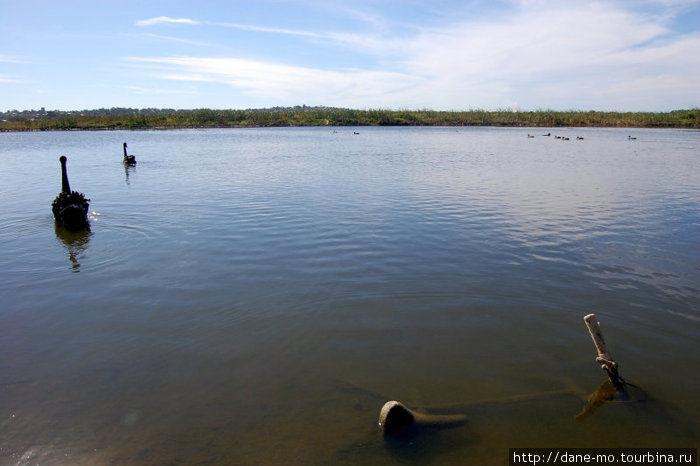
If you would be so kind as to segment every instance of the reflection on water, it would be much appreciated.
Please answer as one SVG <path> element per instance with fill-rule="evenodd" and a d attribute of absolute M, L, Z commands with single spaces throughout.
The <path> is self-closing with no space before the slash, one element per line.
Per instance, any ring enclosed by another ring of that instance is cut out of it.
<path fill-rule="evenodd" d="M 125 176 L 125 180 L 127 185 L 130 185 L 130 175 L 131 173 L 136 171 L 136 167 L 135 165 L 123 164 L 124 166 Z"/>
<path fill-rule="evenodd" d="M 642 388 L 630 383 L 624 382 L 623 390 L 618 390 L 616 386 L 608 379 L 603 382 L 588 398 L 588 402 L 581 412 L 575 416 L 576 420 L 582 421 L 594 414 L 597 409 L 610 402 L 631 403 L 641 403 L 645 402 L 647 397 Z"/>
<path fill-rule="evenodd" d="M 79 260 L 81 255 L 87 250 L 92 233 L 89 229 L 78 231 L 72 231 L 62 227 L 58 222 L 55 222 L 55 232 L 56 236 L 65 246 L 68 252 L 69 258 L 72 265 L 72 272 L 80 272 L 80 265 Z"/>
<path fill-rule="evenodd" d="M 691 131 L 579 129 L 551 132 L 572 137 L 568 142 L 540 136 L 550 130 L 476 128 L 365 128 L 357 135 L 339 128 L 290 128 L 282 129 L 150 131 L 130 132 L 127 138 L 140 148 L 138 171 L 113 158 L 126 138 L 123 132 L 0 133 L 0 195 L 9 202 L 0 219 L 0 296 L 0 464 L 505 464 L 509 447 L 694 446 L 700 436 L 700 355 L 697 351 L 700 301 L 700 133 Z M 581 317 L 594 311 L 604 325 L 604 334 L 625 374 L 648 395 L 644 403 L 605 402 L 581 423 L 574 420 L 603 378 Z M 54 158 L 66 153 L 75 169 L 71 181 L 92 195 L 91 235 L 68 236 L 54 227 L 49 205 L 57 189 Z M 465 425 L 416 433 L 406 441 L 384 439 L 376 425 L 380 407 L 390 399 L 429 413 L 463 413 Z"/>

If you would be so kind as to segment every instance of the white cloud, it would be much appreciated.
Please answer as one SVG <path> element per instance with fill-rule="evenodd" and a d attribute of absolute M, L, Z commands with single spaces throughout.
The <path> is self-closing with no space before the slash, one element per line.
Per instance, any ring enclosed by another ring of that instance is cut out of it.
<path fill-rule="evenodd" d="M 183 38 L 147 33 L 142 34 L 138 34 L 138 38 L 139 37 L 154 39 L 162 41 L 172 42 L 190 45 L 200 46 L 204 46 L 209 47 L 214 45 L 211 43 L 200 41 Z"/>
<path fill-rule="evenodd" d="M 663 102 L 656 96 L 675 88 L 673 106 L 698 103 L 697 84 L 700 70 L 692 52 L 698 41 L 698 35 L 672 38 L 663 24 L 648 16 L 618 9 L 607 4 L 574 3 L 561 6 L 534 4 L 493 22 L 462 22 L 438 31 L 425 31 L 406 43 L 399 64 L 406 73 L 425 77 L 433 90 L 433 101 L 444 107 L 451 101 L 459 108 L 482 105 L 493 108 L 495 102 L 505 103 L 515 100 L 528 109 L 538 108 L 542 102 L 559 102 L 562 108 L 592 108 L 613 109 L 626 101 L 626 109 L 644 110 L 644 104 L 631 108 L 643 99 L 632 97 L 636 92 Z M 625 99 L 608 99 L 620 86 L 624 88 Z M 694 100 L 683 103 L 681 95 Z M 675 75 L 690 79 L 668 79 Z M 554 100 L 552 92 L 560 92 Z"/>
<path fill-rule="evenodd" d="M 695 56 L 700 47 L 700 33 L 676 36 L 667 28 L 668 17 L 623 9 L 611 3 L 581 2 L 553 3 L 536 1 L 522 1 L 507 12 L 491 19 L 457 20 L 440 28 L 416 28 L 417 33 L 410 37 L 386 36 L 349 32 L 300 30 L 232 23 L 205 23 L 259 33 L 292 35 L 365 54 L 372 59 L 373 65 L 326 68 L 320 63 L 316 66 L 280 65 L 275 58 L 243 59 L 236 57 L 137 57 L 129 60 L 156 71 L 160 80 L 222 83 L 267 102 L 291 103 L 310 102 L 337 106 L 448 109 L 521 107 L 526 110 L 541 108 L 567 109 L 646 110 L 651 102 L 658 109 L 686 108 L 699 105 L 700 65 Z M 287 56 L 283 60 L 288 63 L 295 58 Z"/>
<path fill-rule="evenodd" d="M 135 86 L 121 86 L 121 88 L 128 90 L 136 94 L 143 95 L 161 94 L 168 95 L 196 95 L 200 94 L 195 90 L 191 89 L 172 89 L 154 88 Z"/>
<path fill-rule="evenodd" d="M 19 64 L 26 63 L 26 61 L 22 59 L 20 59 L 16 57 L 5 55 L 0 54 L 0 63 L 8 63 Z"/>
<path fill-rule="evenodd" d="M 172 18 L 165 16 L 156 17 L 137 21 L 136 21 L 135 25 L 139 26 L 144 27 L 162 23 L 188 24 L 193 25 L 199 24 L 198 21 L 186 18 Z"/>
<path fill-rule="evenodd" d="M 166 80 L 200 82 L 213 82 L 232 86 L 252 95 L 271 101 L 290 102 L 308 101 L 310 95 L 318 103 L 330 102 L 334 105 L 357 105 L 358 102 L 383 101 L 395 93 L 416 86 L 420 83 L 420 79 L 403 73 L 379 71 L 351 70 L 333 71 L 284 65 L 257 61 L 229 58 L 172 57 L 170 58 L 129 58 L 130 61 L 148 65 L 157 71 L 159 77 Z"/>
<path fill-rule="evenodd" d="M 247 31 L 279 34 L 312 37 L 322 37 L 322 34 L 314 32 L 281 28 L 277 28 L 253 25 L 233 23 L 209 23 L 213 25 Z"/>
<path fill-rule="evenodd" d="M 369 34 L 363 34 L 329 31 L 311 31 L 298 29 L 278 28 L 248 24 L 228 23 L 206 23 L 211 25 L 236 29 L 244 31 L 255 32 L 303 37 L 316 41 L 324 41 L 355 50 L 360 50 L 368 54 L 385 55 L 387 50 L 391 50 L 401 46 L 401 41 L 387 37 Z"/>
<path fill-rule="evenodd" d="M 22 82 L 10 76 L 4 74 L 0 74 L 0 83 L 4 84 L 17 83 Z"/>
<path fill-rule="evenodd" d="M 584 68 L 597 63 L 609 55 L 652 39 L 664 31 L 657 26 L 633 21 L 618 12 L 583 8 L 577 11 L 570 10 L 527 11 L 504 22 L 494 23 L 461 23 L 437 32 L 426 32 L 406 44 L 406 63 L 416 72 L 439 76 L 457 73 L 464 76 L 503 77 L 513 78 L 545 74 L 562 70 Z"/>

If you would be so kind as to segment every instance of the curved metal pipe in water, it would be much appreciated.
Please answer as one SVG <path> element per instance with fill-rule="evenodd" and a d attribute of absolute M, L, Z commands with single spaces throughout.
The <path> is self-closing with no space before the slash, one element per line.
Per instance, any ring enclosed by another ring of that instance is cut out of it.
<path fill-rule="evenodd" d="M 427 427 L 450 427 L 464 424 L 467 420 L 466 415 L 460 414 L 450 414 L 446 415 L 432 414 L 427 414 L 413 411 L 408 408 L 399 401 L 389 401 L 385 403 L 380 412 L 379 423 L 379 427 L 383 434 L 391 434 L 399 432 L 403 428 L 408 426 Z"/>

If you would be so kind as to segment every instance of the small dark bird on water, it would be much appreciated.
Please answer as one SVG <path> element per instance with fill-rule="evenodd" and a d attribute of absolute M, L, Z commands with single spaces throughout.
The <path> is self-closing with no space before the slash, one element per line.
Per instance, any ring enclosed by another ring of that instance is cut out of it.
<path fill-rule="evenodd" d="M 136 160 L 135 155 L 128 155 L 127 152 L 127 144 L 125 141 L 123 144 L 123 149 L 124 157 L 123 162 L 125 165 L 129 165 L 131 166 L 136 165 Z"/>
<path fill-rule="evenodd" d="M 61 164 L 62 176 L 62 190 L 52 203 L 52 210 L 55 220 L 61 224 L 67 229 L 73 231 L 78 231 L 90 228 L 87 218 L 90 200 L 81 193 L 76 191 L 72 191 L 69 184 L 66 165 L 67 159 L 64 155 L 59 158 Z"/>

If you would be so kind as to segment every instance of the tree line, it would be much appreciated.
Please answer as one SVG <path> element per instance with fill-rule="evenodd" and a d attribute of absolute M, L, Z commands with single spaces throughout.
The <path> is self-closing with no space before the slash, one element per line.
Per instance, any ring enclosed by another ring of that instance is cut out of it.
<path fill-rule="evenodd" d="M 668 112 L 625 112 L 537 110 L 531 111 L 498 110 L 494 111 L 476 110 L 457 111 L 358 109 L 323 107 L 304 106 L 257 109 L 196 109 L 190 110 L 117 108 L 76 111 L 16 110 L 0 113 L 0 131 L 82 130 L 151 129 L 276 127 L 309 126 L 497 126 L 520 127 L 630 127 L 653 128 L 700 128 L 700 109 L 677 110 Z"/>

